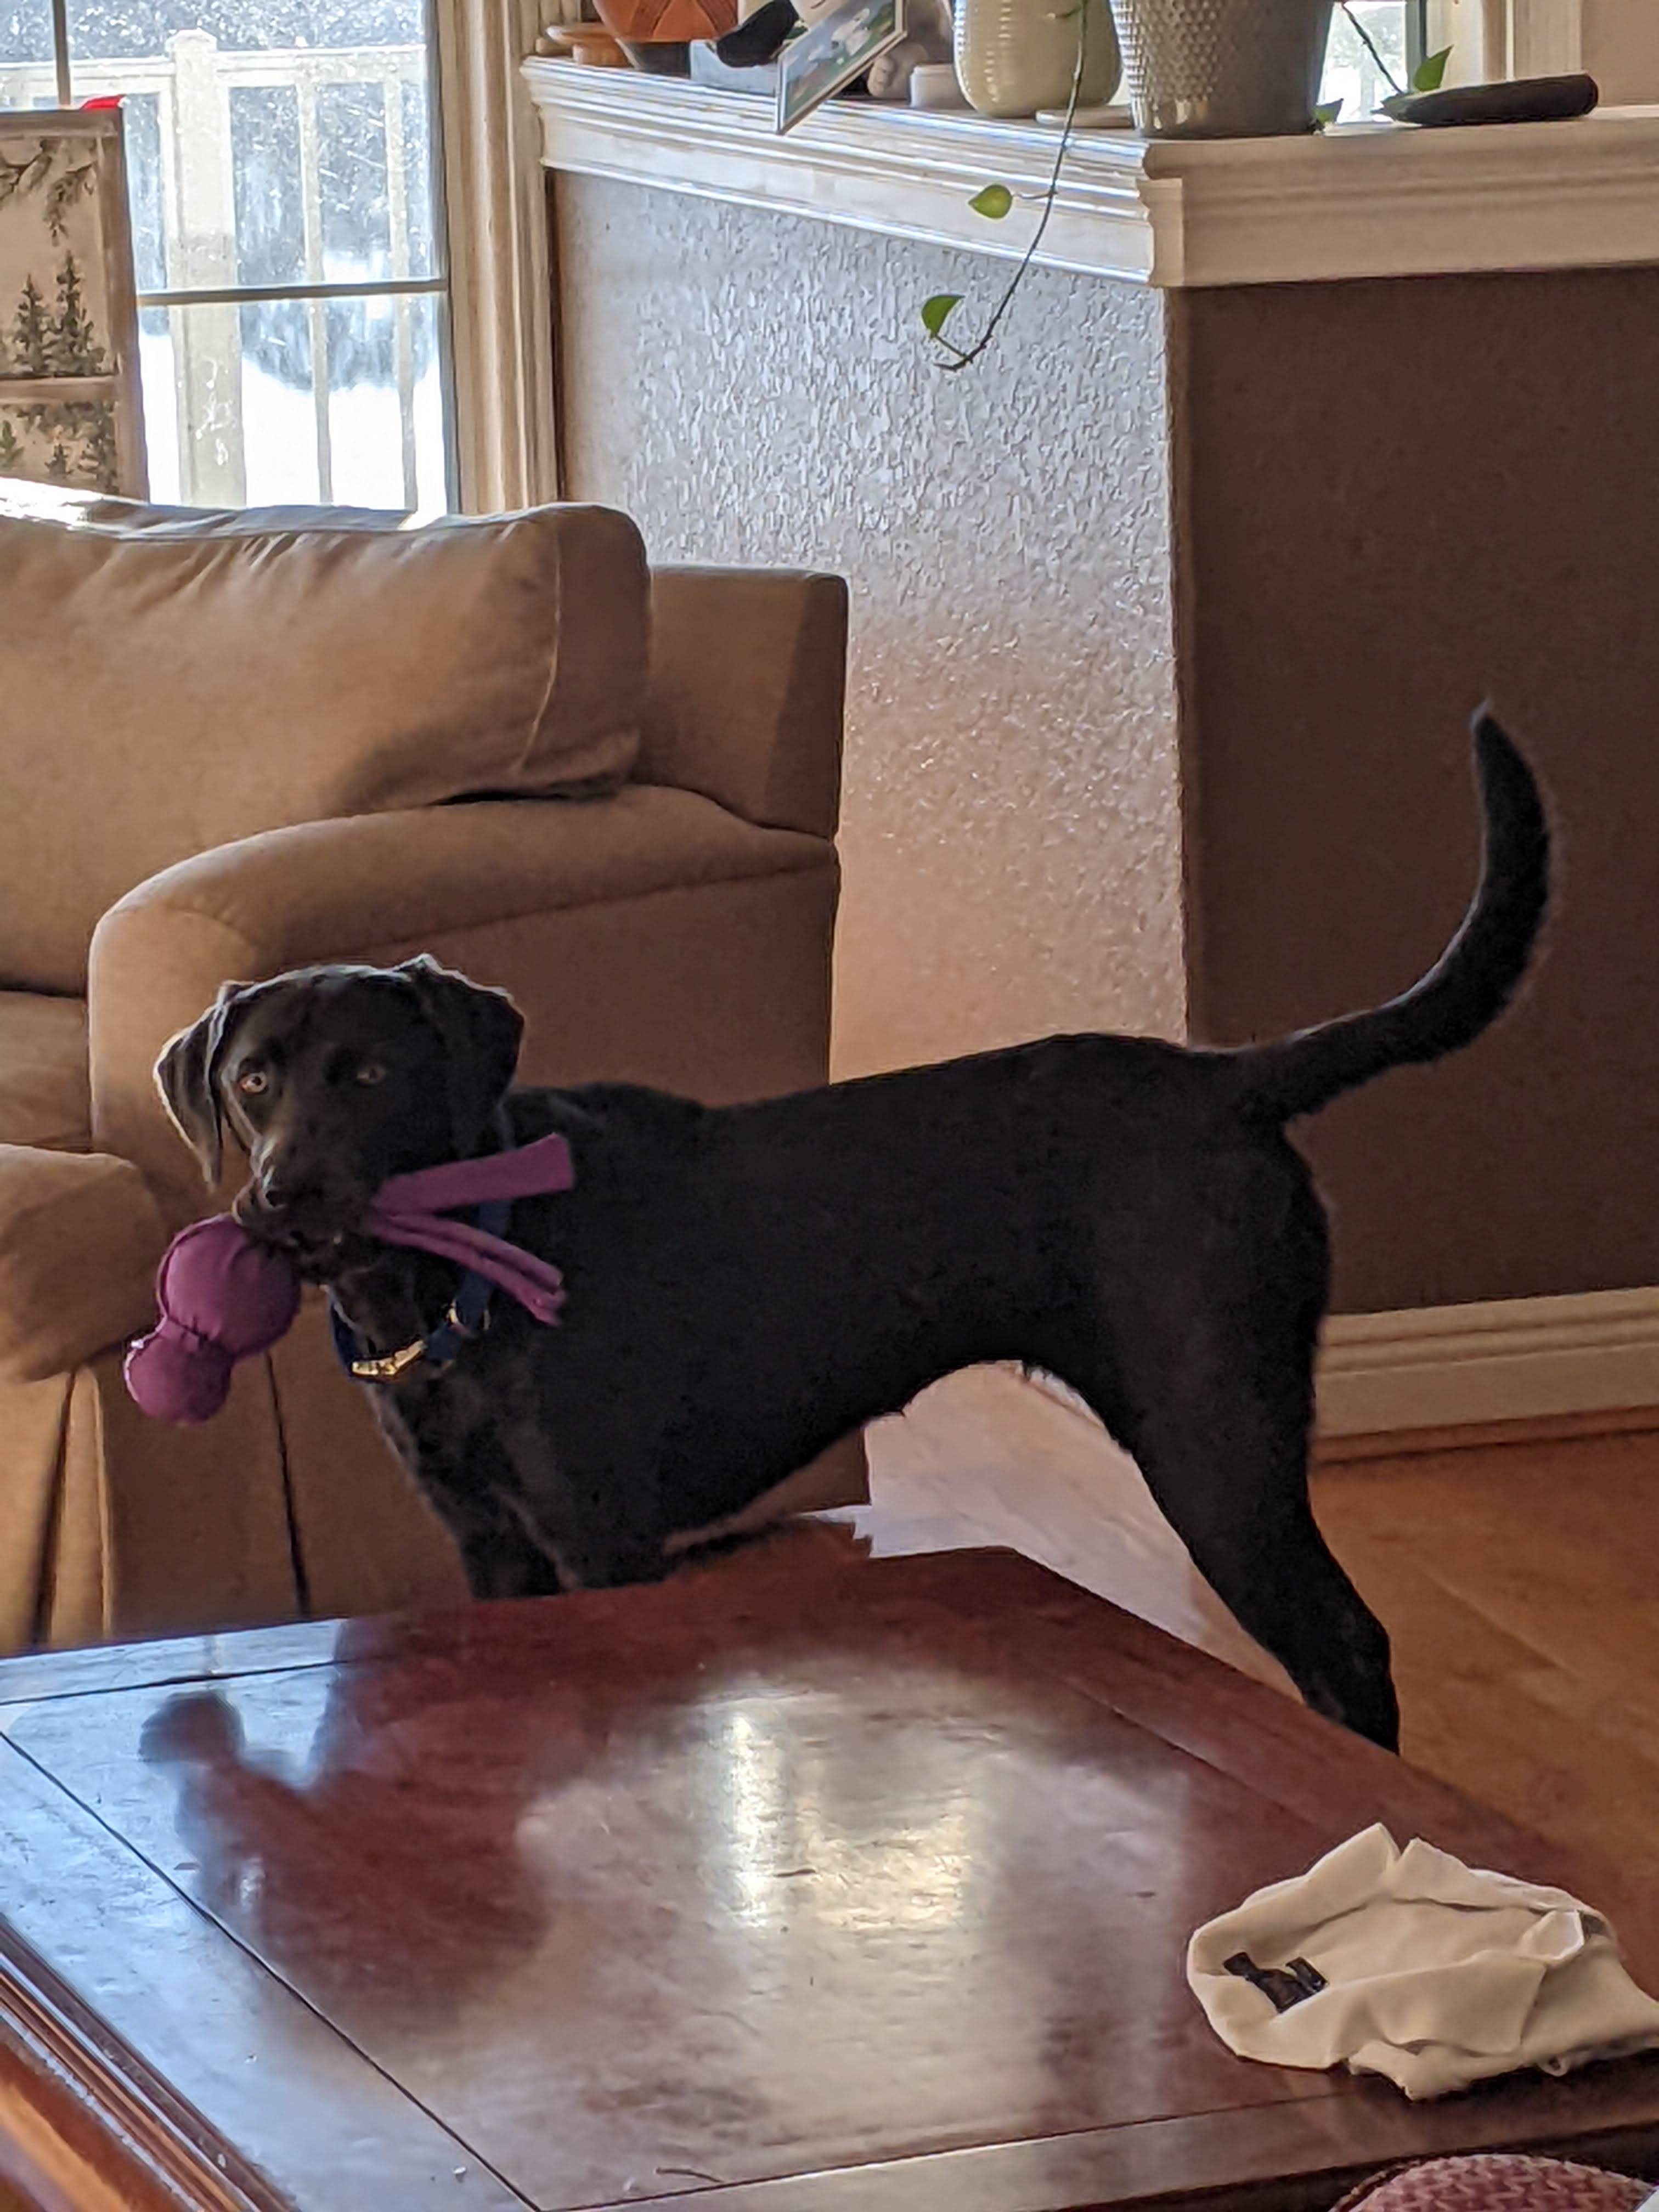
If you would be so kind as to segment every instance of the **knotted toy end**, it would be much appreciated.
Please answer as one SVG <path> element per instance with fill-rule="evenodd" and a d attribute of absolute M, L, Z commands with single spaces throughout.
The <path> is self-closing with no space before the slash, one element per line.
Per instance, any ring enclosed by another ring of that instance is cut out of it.
<path fill-rule="evenodd" d="M 220 1215 L 191 1225 L 173 1240 L 157 1273 L 156 1297 L 160 1317 L 156 1330 L 131 1346 L 123 1368 L 129 1393 L 143 1411 L 152 1417 L 189 1425 L 206 1421 L 223 1407 L 235 1362 L 266 1350 L 286 1333 L 297 1314 L 301 1297 L 298 1278 L 286 1258 L 256 1242 L 230 1215 Z"/>
<path fill-rule="evenodd" d="M 146 1415 L 185 1425 L 201 1425 L 218 1413 L 227 1401 L 234 1361 L 224 1347 L 164 1321 L 157 1329 L 131 1346 L 122 1369 L 129 1394 Z"/>

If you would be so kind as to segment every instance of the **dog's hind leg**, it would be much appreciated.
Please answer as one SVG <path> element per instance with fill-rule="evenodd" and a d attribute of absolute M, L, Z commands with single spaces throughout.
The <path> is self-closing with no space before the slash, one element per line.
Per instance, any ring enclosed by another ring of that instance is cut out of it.
<path fill-rule="evenodd" d="M 1310 1707 L 1389 1749 L 1398 1748 L 1399 1720 L 1386 1634 L 1334 1558 L 1317 1527 L 1306 1493 L 1306 1441 L 1294 1412 L 1265 1394 L 1212 1377 L 1190 1407 L 1163 1406 L 1129 1422 L 1124 1437 L 1164 1515 L 1182 1539 L 1194 1565 L 1242 1626 L 1281 1662 Z"/>
<path fill-rule="evenodd" d="M 1282 1662 L 1310 1707 L 1391 1750 L 1398 1747 L 1398 1715 L 1387 1637 L 1324 1542 L 1308 1501 L 1307 1469 L 1314 1352 L 1324 1297 L 1324 1223 L 1312 1193 L 1252 1172 L 1231 1197 L 1250 1199 L 1258 1229 L 1267 1213 L 1269 1249 L 1237 1236 L 1238 1206 L 1174 1207 L 1160 1261 L 1143 1273 L 1128 1299 L 1120 1272 L 1094 1347 L 1055 1365 L 1055 1372 L 1085 1397 L 1139 1465 L 1156 1501 L 1200 1571 L 1241 1625 Z"/>

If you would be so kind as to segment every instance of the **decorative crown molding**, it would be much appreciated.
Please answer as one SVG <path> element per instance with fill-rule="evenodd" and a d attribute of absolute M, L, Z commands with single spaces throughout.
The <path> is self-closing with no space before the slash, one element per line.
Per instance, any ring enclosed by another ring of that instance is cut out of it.
<path fill-rule="evenodd" d="M 1458 132 L 1363 124 L 1305 138 L 1151 144 L 1122 131 L 1079 133 L 1066 155 L 1052 219 L 1036 258 L 1047 265 L 1169 289 L 1659 263 L 1659 109 L 1607 110 L 1579 121 Z M 783 138 L 775 133 L 768 100 L 628 71 L 532 59 L 523 71 L 540 124 L 542 159 L 548 167 L 636 183 L 1008 258 L 1024 252 L 1054 167 L 1055 132 L 1047 126 L 854 102 L 831 103 Z M 975 216 L 967 201 L 993 179 L 1015 191 L 1017 211 L 1001 223 Z"/>

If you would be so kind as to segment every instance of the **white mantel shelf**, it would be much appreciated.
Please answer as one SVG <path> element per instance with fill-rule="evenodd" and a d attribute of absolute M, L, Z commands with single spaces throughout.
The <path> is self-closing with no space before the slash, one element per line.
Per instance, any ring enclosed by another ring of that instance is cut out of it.
<path fill-rule="evenodd" d="M 1064 165 L 1056 206 L 1037 258 L 1060 269 L 1171 288 L 1659 264 L 1659 108 L 1606 110 L 1577 122 L 1431 131 L 1360 125 L 1306 138 L 1197 143 L 1147 143 L 1122 131 L 1078 133 Z M 547 166 L 997 255 L 1024 252 L 1054 165 L 1057 133 L 1049 127 L 850 101 L 833 102 L 783 138 L 774 133 L 771 100 L 627 71 L 536 59 L 524 64 Z M 975 216 L 967 201 L 994 179 L 1016 191 L 1016 210 L 999 224 Z"/>

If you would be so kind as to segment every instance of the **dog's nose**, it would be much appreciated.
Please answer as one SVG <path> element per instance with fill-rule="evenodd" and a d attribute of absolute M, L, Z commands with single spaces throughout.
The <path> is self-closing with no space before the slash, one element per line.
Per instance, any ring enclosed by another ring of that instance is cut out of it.
<path fill-rule="evenodd" d="M 258 1175 L 258 1186 L 261 1198 L 266 1206 L 274 1211 L 288 1211 L 320 1195 L 319 1188 L 313 1181 L 289 1165 L 280 1164 L 262 1170 Z"/>
<path fill-rule="evenodd" d="M 274 1152 L 255 1164 L 253 1187 L 260 1209 L 268 1218 L 293 1227 L 313 1226 L 331 1222 L 341 1209 L 345 1188 L 317 1165 L 286 1150 Z"/>

